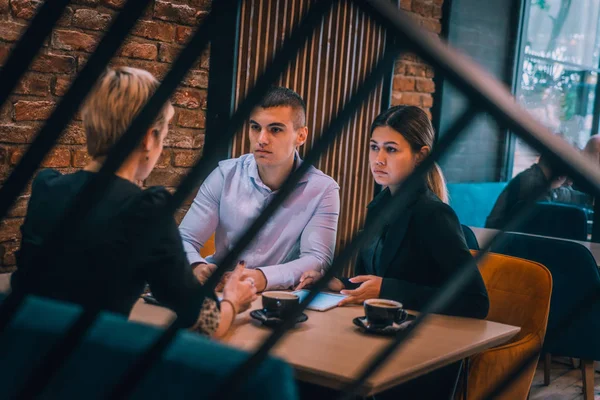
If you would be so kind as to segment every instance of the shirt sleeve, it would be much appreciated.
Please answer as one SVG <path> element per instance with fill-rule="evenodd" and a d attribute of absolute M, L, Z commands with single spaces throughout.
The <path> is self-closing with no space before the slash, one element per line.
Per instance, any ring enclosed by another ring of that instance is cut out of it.
<path fill-rule="evenodd" d="M 467 268 L 475 269 L 471 273 L 471 279 L 463 288 L 458 296 L 442 312 L 446 314 L 476 318 L 485 318 L 489 308 L 489 301 L 484 282 L 464 239 L 460 225 L 456 216 L 449 206 L 441 205 L 432 210 L 422 211 L 415 226 L 416 232 L 425 252 L 431 255 L 431 261 L 437 265 L 441 279 L 445 282 L 453 278 L 462 266 L 467 265 Z M 441 288 L 393 278 L 384 278 L 381 287 L 380 297 L 394 299 L 400 301 L 409 309 L 420 310 L 435 296 L 440 292 Z"/>
<path fill-rule="evenodd" d="M 179 231 L 181 235 L 186 256 L 190 264 L 207 261 L 198 253 L 205 243 L 215 231 L 218 224 L 220 197 L 223 189 L 224 179 L 221 169 L 217 168 L 210 174 L 201 186 L 194 200 L 179 227 Z"/>
<path fill-rule="evenodd" d="M 299 282 L 300 277 L 305 271 L 326 269 L 331 265 L 335 250 L 337 228 L 340 206 L 339 189 L 336 185 L 325 193 L 312 217 L 303 231 L 300 240 L 300 258 L 283 264 L 267 266 L 258 268 L 263 272 L 267 280 L 266 290 L 290 288 Z"/>

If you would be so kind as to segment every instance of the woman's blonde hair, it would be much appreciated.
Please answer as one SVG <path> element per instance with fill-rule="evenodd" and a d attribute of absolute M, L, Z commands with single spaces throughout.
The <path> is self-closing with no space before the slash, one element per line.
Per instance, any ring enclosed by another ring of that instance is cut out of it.
<path fill-rule="evenodd" d="M 126 67 L 118 67 L 116 68 L 108 68 L 99 80 L 88 97 L 82 111 L 83 124 L 86 134 L 88 154 L 92 157 L 105 156 L 126 130 L 159 85 L 159 83 L 153 75 L 147 71 L 141 69 Z M 167 102 L 153 123 L 153 128 L 157 128 L 158 132 L 162 131 L 167 121 L 169 110 L 172 106 Z"/>
<path fill-rule="evenodd" d="M 435 136 L 434 130 L 430 120 L 426 113 L 421 108 L 414 106 L 394 106 L 379 115 L 372 124 L 371 129 L 371 135 L 377 127 L 387 126 L 393 129 L 403 136 L 409 143 L 414 152 L 420 151 L 423 146 L 433 147 Z M 440 198 L 443 202 L 448 203 L 448 193 L 444 176 L 439 166 L 436 162 L 431 168 L 427 176 L 427 183 L 430 190 Z"/>

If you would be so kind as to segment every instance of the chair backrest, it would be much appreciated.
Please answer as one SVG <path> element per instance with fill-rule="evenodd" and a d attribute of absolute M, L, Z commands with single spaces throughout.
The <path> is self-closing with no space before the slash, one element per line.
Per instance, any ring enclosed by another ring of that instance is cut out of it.
<path fill-rule="evenodd" d="M 507 184 L 506 182 L 488 182 L 484 183 L 453 183 L 447 185 L 449 193 L 450 205 L 456 213 L 461 223 L 469 226 L 484 227 L 486 219 L 493 207 L 498 197 Z"/>
<path fill-rule="evenodd" d="M 571 241 L 512 233 L 506 233 L 506 238 L 492 246 L 492 251 L 538 262 L 544 265 L 551 272 L 553 279 L 553 287 L 548 326 L 548 331 L 544 345 L 544 350 L 558 356 L 564 356 L 600 360 L 600 302 L 585 303 L 586 308 L 581 308 L 582 303 L 591 293 L 600 291 L 600 277 L 596 261 L 587 248 L 580 244 Z M 581 314 L 570 322 L 566 328 L 562 322 L 577 311 Z"/>
<path fill-rule="evenodd" d="M 541 202 L 534 205 L 529 221 L 519 230 L 520 232 L 583 241 L 587 241 L 587 231 L 588 233 L 587 215 L 584 209 L 573 205 Z"/>
<path fill-rule="evenodd" d="M 155 341 L 163 330 L 156 327 L 129 322 L 121 316 L 104 313 L 87 334 L 82 343 L 45 391 L 43 398 L 54 399 L 73 398 L 104 399 L 137 357 Z M 184 331 L 179 333 L 173 342 L 132 394 L 131 399 L 202 398 L 211 396 L 228 375 L 249 356 L 245 352 L 228 347 L 198 334 Z M 32 368 L 80 313 L 82 309 L 74 305 L 45 299 L 29 297 L 21 308 L 19 313 L 4 333 L 0 345 L 0 386 L 3 398 L 13 398 Z M 263 399 L 296 399 L 297 395 L 291 367 L 279 359 L 269 358 L 247 378 L 240 390 L 244 398 Z"/>
<path fill-rule="evenodd" d="M 487 290 L 490 302 L 490 308 L 486 319 L 488 320 L 521 327 L 519 334 L 512 339 L 513 342 L 532 334 L 538 337 L 542 343 L 545 333 L 548 319 L 552 289 L 552 275 L 544 265 L 533 261 L 501 254 L 488 253 L 478 265 Z"/>
<path fill-rule="evenodd" d="M 215 254 L 216 250 L 215 243 L 215 234 L 213 233 L 209 239 L 205 242 L 203 247 L 200 250 L 200 255 L 205 258 L 214 254 Z"/>
<path fill-rule="evenodd" d="M 465 225 L 461 225 L 462 227 L 463 232 L 467 245 L 470 250 L 480 250 L 479 244 L 475 234 L 471 228 Z"/>

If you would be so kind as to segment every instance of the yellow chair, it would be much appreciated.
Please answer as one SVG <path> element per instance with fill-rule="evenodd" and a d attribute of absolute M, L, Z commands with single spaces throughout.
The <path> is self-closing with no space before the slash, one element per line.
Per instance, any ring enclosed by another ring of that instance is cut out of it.
<path fill-rule="evenodd" d="M 480 263 L 479 268 L 486 286 L 490 301 L 490 307 L 487 320 L 521 327 L 521 331 L 508 343 L 488 350 L 471 357 L 469 364 L 467 390 L 467 399 L 480 399 L 484 395 L 534 351 L 539 351 L 542 347 L 547 325 L 552 287 L 552 275 L 542 264 L 518 258 L 498 254 L 490 253 Z M 498 398 L 515 400 L 526 399 L 535 373 L 536 364 L 534 361 Z M 456 399 L 462 399 L 462 390 L 458 390 Z"/>
<path fill-rule="evenodd" d="M 214 254 L 215 252 L 215 237 L 214 232 L 211 236 L 200 250 L 200 255 L 204 258 Z"/>

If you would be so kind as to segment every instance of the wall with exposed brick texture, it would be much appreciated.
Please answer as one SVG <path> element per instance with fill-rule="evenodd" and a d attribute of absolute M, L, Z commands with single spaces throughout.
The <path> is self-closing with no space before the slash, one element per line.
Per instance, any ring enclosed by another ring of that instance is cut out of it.
<path fill-rule="evenodd" d="M 24 152 L 36 133 L 82 67 L 125 0 L 73 0 L 69 6 L 39 55 L 7 103 L 0 111 L 0 183 L 4 181 Z M 125 65 L 147 69 L 161 79 L 197 24 L 210 8 L 210 0 L 154 0 L 150 5 L 113 61 L 112 65 Z M 203 54 L 172 98 L 176 111 L 163 153 L 154 171 L 144 185 L 176 186 L 181 177 L 201 154 L 204 141 L 205 114 L 208 79 L 208 54 Z M 9 52 L 35 13 L 42 0 L 0 0 L 0 62 L 4 62 Z M 43 167 L 52 167 L 64 173 L 72 172 L 84 166 L 88 160 L 81 121 L 78 116 L 66 130 L 55 148 L 43 163 Z M 15 254 L 20 238 L 19 228 L 25 215 L 29 190 L 18 200 L 9 217 L 0 223 L 0 272 L 11 270 L 15 263 Z M 185 212 L 180 210 L 178 218 Z"/>
<path fill-rule="evenodd" d="M 413 54 L 405 54 L 398 59 L 395 65 L 392 89 L 392 105 L 413 105 L 421 107 L 429 112 L 433 104 L 433 99 L 432 95 L 435 91 L 435 85 L 433 81 L 434 72 L 433 68 L 426 64 Z M 400 0 L 400 8 L 405 11 L 417 21 L 419 25 L 432 34 L 439 35 L 441 32 L 441 23 L 443 0 Z"/>

